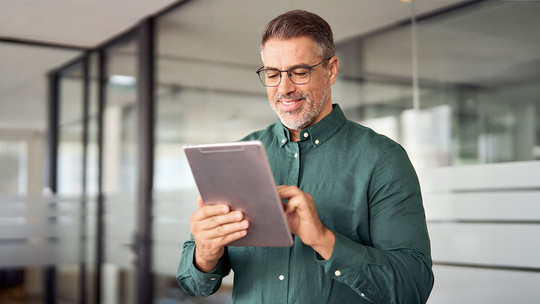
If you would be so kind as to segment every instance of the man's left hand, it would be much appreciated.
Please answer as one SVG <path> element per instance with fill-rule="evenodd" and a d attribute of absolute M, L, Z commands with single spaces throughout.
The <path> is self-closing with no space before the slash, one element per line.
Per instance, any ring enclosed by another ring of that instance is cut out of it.
<path fill-rule="evenodd" d="M 281 185 L 276 188 L 281 200 L 287 199 L 289 204 L 284 204 L 286 218 L 291 232 L 299 237 L 305 245 L 310 246 L 322 256 L 326 260 L 330 258 L 335 242 L 335 237 L 334 233 L 323 225 L 319 218 L 313 199 L 311 195 L 302 191 L 298 187 L 294 186 Z"/>

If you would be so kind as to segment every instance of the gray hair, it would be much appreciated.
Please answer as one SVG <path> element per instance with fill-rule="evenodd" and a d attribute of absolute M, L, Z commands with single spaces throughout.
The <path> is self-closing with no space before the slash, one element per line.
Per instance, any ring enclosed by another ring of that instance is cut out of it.
<path fill-rule="evenodd" d="M 315 41 L 319 48 L 321 57 L 323 59 L 329 58 L 335 55 L 335 50 L 332 30 L 329 24 L 319 16 L 310 12 L 302 10 L 293 10 L 278 16 L 268 23 L 262 34 L 260 47 L 262 51 L 267 40 L 271 38 L 276 38 L 284 40 L 300 37 L 308 37 Z"/>

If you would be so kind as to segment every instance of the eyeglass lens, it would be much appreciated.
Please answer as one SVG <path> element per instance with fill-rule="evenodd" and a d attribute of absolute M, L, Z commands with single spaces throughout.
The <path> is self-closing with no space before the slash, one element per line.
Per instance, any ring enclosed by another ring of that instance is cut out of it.
<path fill-rule="evenodd" d="M 286 71 L 291 81 L 296 84 L 303 84 L 308 83 L 310 79 L 311 69 L 308 67 L 298 67 Z M 282 72 L 274 69 L 266 69 L 268 70 L 263 70 L 258 74 L 263 84 L 267 86 L 275 86 L 279 85 L 282 76 Z"/>

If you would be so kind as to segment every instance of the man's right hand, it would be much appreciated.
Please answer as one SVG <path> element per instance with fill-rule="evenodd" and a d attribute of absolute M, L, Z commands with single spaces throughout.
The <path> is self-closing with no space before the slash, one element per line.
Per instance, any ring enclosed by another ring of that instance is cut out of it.
<path fill-rule="evenodd" d="M 192 234 L 196 244 L 194 262 L 196 267 L 201 271 L 207 273 L 216 267 L 219 259 L 223 254 L 225 245 L 246 235 L 249 222 L 243 219 L 243 213 L 239 211 L 231 211 L 229 206 L 224 204 L 218 205 L 204 205 L 201 197 L 197 199 L 198 210 L 192 214 L 190 221 Z"/>

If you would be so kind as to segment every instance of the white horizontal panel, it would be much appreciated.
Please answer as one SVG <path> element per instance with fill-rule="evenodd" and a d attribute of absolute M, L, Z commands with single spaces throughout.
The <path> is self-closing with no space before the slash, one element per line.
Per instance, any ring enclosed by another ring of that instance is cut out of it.
<path fill-rule="evenodd" d="M 427 220 L 475 219 L 490 220 L 498 219 L 511 220 L 540 220 L 540 191 L 508 191 L 504 192 L 496 191 L 490 192 L 456 193 L 428 193 L 424 195 L 424 204 Z"/>
<path fill-rule="evenodd" d="M 526 224 L 483 224 L 449 223 L 429 223 L 428 227 L 431 241 L 433 260 L 442 262 L 465 263 L 488 265 L 493 265 L 540 268 L 540 225 Z"/>
<path fill-rule="evenodd" d="M 4 242 L 0 244 L 1 248 L 0 255 L 0 267 L 13 267 L 31 265 L 62 264 L 65 263 L 77 263 L 79 258 L 79 239 L 71 239 L 69 240 L 56 241 L 46 240 L 19 242 Z"/>
<path fill-rule="evenodd" d="M 14 242 L 12 243 L 3 243 L 0 245 L 2 248 L 0 255 L 0 267 L 12 267 L 30 265 L 37 265 L 54 264 L 56 261 L 56 244 L 42 243 L 35 244 L 23 242 Z"/>
<path fill-rule="evenodd" d="M 61 203 L 39 204 L 30 203 L 22 202 L 17 202 L 13 203 L 9 202 L 10 203 L 0 203 L 0 219 L 7 217 L 14 217 L 23 216 L 27 217 L 31 216 L 36 217 L 51 217 L 63 215 L 78 215 L 80 212 L 80 203 Z"/>
<path fill-rule="evenodd" d="M 0 194 L 0 203 L 19 203 L 23 202 L 28 204 L 45 205 L 56 203 L 78 203 L 82 200 L 80 196 L 60 196 L 52 195 L 34 196 L 18 195 L 14 195 Z M 88 198 L 88 200 L 93 200 L 96 198 Z"/>
<path fill-rule="evenodd" d="M 4 224 L 0 224 L 0 239 L 23 239 L 35 237 L 41 238 L 66 237 L 80 237 L 80 224 L 71 219 L 68 223 L 61 224 L 53 222 L 41 221 L 26 221 L 26 219 L 22 219 L 20 223 Z"/>
<path fill-rule="evenodd" d="M 540 188 L 540 161 L 532 161 L 528 162 L 516 162 L 496 164 L 471 165 L 450 167 L 444 167 L 424 170 L 418 172 L 419 176 L 424 192 L 433 192 L 464 191 L 482 189 L 517 189 Z"/>
<path fill-rule="evenodd" d="M 540 273 L 472 268 L 434 265 L 433 269 L 435 277 L 435 284 L 427 304 L 446 304 L 450 303 L 473 304 L 485 303 L 494 304 L 503 304 L 514 303 L 527 304 L 538 303 L 538 289 L 540 285 Z"/>

